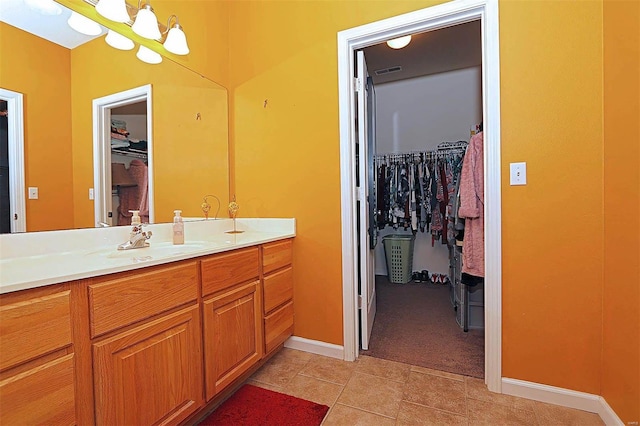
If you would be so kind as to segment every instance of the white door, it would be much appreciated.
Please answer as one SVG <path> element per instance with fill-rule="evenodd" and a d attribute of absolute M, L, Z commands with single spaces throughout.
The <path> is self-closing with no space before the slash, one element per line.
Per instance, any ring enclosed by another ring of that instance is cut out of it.
<path fill-rule="evenodd" d="M 374 139 L 372 109 L 372 85 L 368 83 L 368 74 L 363 51 L 357 51 L 357 123 L 358 145 L 357 153 L 358 175 L 358 205 L 359 265 L 360 325 L 361 347 L 367 351 L 376 311 L 376 298 L 374 264 L 375 256 L 373 251 L 376 239 L 374 218 L 375 214 L 375 200 L 373 162 L 373 154 L 375 150 Z"/>

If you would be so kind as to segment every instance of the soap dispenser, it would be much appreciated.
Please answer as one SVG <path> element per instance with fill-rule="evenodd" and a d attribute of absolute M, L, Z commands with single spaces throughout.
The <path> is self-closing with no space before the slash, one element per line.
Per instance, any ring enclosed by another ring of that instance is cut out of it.
<path fill-rule="evenodd" d="M 131 221 L 131 225 L 135 226 L 136 225 L 140 225 L 141 223 L 141 219 L 139 215 L 139 210 L 129 210 L 129 214 L 130 212 L 132 214 Z"/>
<path fill-rule="evenodd" d="M 183 220 L 181 216 L 181 210 L 175 210 L 174 213 L 175 215 L 173 219 L 173 244 L 184 244 L 184 225 Z"/>

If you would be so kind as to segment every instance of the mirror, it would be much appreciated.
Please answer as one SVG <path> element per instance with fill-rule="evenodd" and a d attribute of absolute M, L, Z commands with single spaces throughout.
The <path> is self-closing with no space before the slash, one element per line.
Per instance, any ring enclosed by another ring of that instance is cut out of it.
<path fill-rule="evenodd" d="M 37 188 L 38 199 L 26 199 L 26 215 L 27 231 L 55 230 L 94 227 L 94 201 L 89 197 L 94 185 L 92 100 L 146 85 L 151 85 L 152 142 L 150 149 L 153 155 L 152 170 L 153 192 L 155 223 L 172 221 L 173 210 L 180 209 L 185 217 L 203 217 L 200 205 L 205 194 L 216 194 L 224 204 L 229 198 L 228 135 L 228 116 L 227 93 L 225 88 L 166 58 L 161 64 L 153 65 L 142 62 L 135 57 L 136 50 L 120 51 L 108 46 L 102 36 L 72 49 L 62 47 L 0 21 L 0 87 L 23 94 L 24 110 L 25 192 L 30 193 L 27 188 Z"/>

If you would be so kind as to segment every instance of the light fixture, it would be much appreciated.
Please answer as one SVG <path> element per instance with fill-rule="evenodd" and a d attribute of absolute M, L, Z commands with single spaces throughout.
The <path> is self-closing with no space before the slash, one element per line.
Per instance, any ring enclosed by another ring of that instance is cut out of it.
<path fill-rule="evenodd" d="M 171 15 L 168 20 L 167 24 L 168 32 L 164 44 L 165 49 L 170 52 L 179 55 L 185 55 L 189 53 L 189 49 L 187 44 L 186 37 L 179 23 L 177 15 Z M 169 26 L 172 18 L 175 18 L 175 23 L 173 27 Z"/>
<path fill-rule="evenodd" d="M 52 0 L 25 0 L 25 4 L 31 9 L 43 15 L 49 15 L 53 16 L 62 14 L 62 9 L 57 3 Z"/>
<path fill-rule="evenodd" d="M 84 16 L 77 13 L 73 11 L 68 21 L 67 21 L 70 27 L 79 32 L 86 35 L 90 36 L 94 36 L 99 35 L 102 31 L 100 25 Z"/>
<path fill-rule="evenodd" d="M 141 61 L 151 64 L 158 64 L 162 62 L 162 58 L 160 54 L 142 45 L 141 44 L 136 55 Z"/>
<path fill-rule="evenodd" d="M 388 46 L 394 49 L 400 49 L 406 46 L 410 43 L 411 39 L 411 35 L 407 35 L 407 36 L 400 37 L 395 39 L 389 40 L 386 42 Z"/>
<path fill-rule="evenodd" d="M 129 21 L 130 19 L 125 1 L 126 0 L 99 0 L 95 7 L 96 11 L 102 16 L 110 20 L 117 22 L 124 23 Z"/>
<path fill-rule="evenodd" d="M 157 19 L 155 14 L 149 3 L 145 3 L 144 7 L 139 9 L 132 27 L 133 31 L 140 36 L 148 39 L 152 39 L 156 40 L 161 38 L 161 34 L 158 25 Z M 142 0 L 138 1 L 140 6 Z"/>
<path fill-rule="evenodd" d="M 134 42 L 128 38 L 112 30 L 108 30 L 108 32 L 105 38 L 105 42 L 112 47 L 121 50 L 132 50 L 135 46 Z"/>

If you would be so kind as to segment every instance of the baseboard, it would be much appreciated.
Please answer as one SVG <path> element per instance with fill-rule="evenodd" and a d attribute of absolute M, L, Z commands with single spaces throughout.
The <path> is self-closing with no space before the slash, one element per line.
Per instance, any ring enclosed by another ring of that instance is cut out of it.
<path fill-rule="evenodd" d="M 502 378 L 502 393 L 510 395 L 534 400 L 581 410 L 596 413 L 602 418 L 606 425 L 613 426 L 624 426 L 624 424 L 612 409 L 601 396 L 562 388 L 509 378 Z"/>
<path fill-rule="evenodd" d="M 285 347 L 321 355 L 339 359 L 344 359 L 344 347 L 339 345 L 332 344 L 320 341 L 303 338 L 302 337 L 292 336 L 284 344 Z"/>

